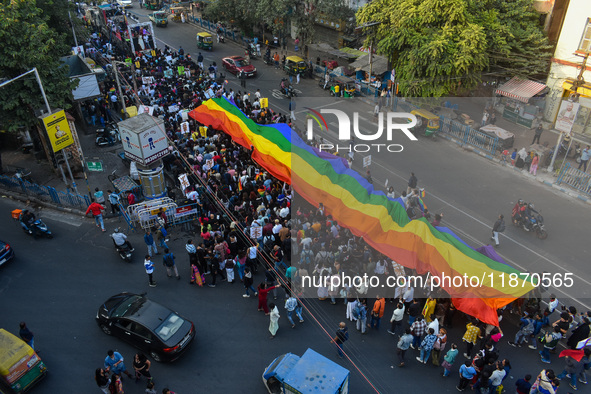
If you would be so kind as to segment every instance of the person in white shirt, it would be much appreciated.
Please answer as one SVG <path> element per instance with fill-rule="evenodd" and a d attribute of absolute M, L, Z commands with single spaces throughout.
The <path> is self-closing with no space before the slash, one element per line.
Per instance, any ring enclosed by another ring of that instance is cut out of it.
<path fill-rule="evenodd" d="M 428 333 L 430 328 L 433 328 L 434 332 L 437 333 L 439 332 L 439 322 L 437 318 L 436 318 L 434 314 L 432 314 L 431 317 L 432 320 L 428 325 L 425 332 Z"/>
<path fill-rule="evenodd" d="M 290 213 L 290 209 L 286 206 L 284 206 L 279 212 L 279 216 L 285 219 L 289 214 Z"/>
<path fill-rule="evenodd" d="M 275 219 L 275 224 L 272 229 L 272 233 L 276 236 L 283 227 L 281 224 L 279 219 Z"/>
<path fill-rule="evenodd" d="M 398 329 L 402 327 L 402 322 L 404 317 L 405 307 L 403 303 L 399 302 L 396 309 L 394 311 L 391 319 L 390 320 L 391 324 L 391 328 L 387 331 L 392 335 L 396 335 L 398 330 Z"/>

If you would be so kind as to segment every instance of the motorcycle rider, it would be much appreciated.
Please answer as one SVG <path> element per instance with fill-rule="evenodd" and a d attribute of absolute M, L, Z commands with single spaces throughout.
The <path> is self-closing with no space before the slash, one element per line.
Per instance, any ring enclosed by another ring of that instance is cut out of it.
<path fill-rule="evenodd" d="M 512 218 L 514 222 L 519 223 L 523 223 L 523 213 L 525 209 L 525 202 L 521 199 L 520 198 L 513 208 L 512 213 Z"/>
<path fill-rule="evenodd" d="M 271 60 L 270 47 L 267 47 L 266 50 L 264 57 L 266 63 L 270 63 Z"/>
<path fill-rule="evenodd" d="M 38 232 L 37 228 L 34 224 L 34 223 L 36 219 L 35 214 L 26 209 L 22 212 L 22 213 L 20 219 L 21 223 L 26 230 L 32 232 L 33 236 L 37 238 Z"/>
<path fill-rule="evenodd" d="M 117 249 L 124 246 L 125 244 L 130 251 L 134 251 L 133 247 L 127 239 L 127 236 L 121 232 L 120 232 L 119 228 L 115 228 L 114 232 L 111 236 L 115 245 Z"/>
<path fill-rule="evenodd" d="M 534 209 L 534 204 L 532 203 L 528 203 L 530 204 L 527 204 L 525 209 L 523 213 L 524 219 L 525 230 L 528 231 L 532 230 L 533 224 L 535 221 L 534 214 L 539 214 L 537 213 L 539 212 Z"/>
<path fill-rule="evenodd" d="M 108 145 L 113 145 L 114 143 L 114 141 L 111 133 L 112 129 L 112 126 L 109 124 L 111 123 L 107 123 L 103 129 L 102 133 L 102 137 L 107 139 L 108 143 Z"/>
<path fill-rule="evenodd" d="M 289 83 L 287 79 L 286 78 L 282 78 L 281 85 L 280 84 L 281 92 L 286 95 L 287 95 L 287 91 L 289 86 Z"/>

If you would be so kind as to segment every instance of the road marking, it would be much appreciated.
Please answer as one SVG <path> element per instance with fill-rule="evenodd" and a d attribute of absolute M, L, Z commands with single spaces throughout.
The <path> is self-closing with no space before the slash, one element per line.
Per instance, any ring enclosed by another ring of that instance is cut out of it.
<path fill-rule="evenodd" d="M 569 272 L 558 264 L 520 242 L 501 233 L 503 237 L 513 242 L 522 248 L 554 266 L 563 272 Z M 436 199 L 487 228 L 491 227 L 482 221 L 441 198 L 432 193 L 428 194 Z M 466 233 L 457 227 L 452 225 L 447 225 L 447 227 L 452 228 L 457 234 L 461 234 L 466 238 L 470 239 L 475 243 L 484 245 L 480 240 Z M 555 291 L 560 293 L 583 306 L 587 309 L 591 309 L 591 306 L 587 305 L 579 300 L 579 298 L 575 297 L 563 290 L 560 288 L 554 288 Z M 374 163 L 382 168 L 387 172 L 400 179 L 405 180 L 407 179 L 389 168 L 385 167 L 376 160 Z M 523 271 L 531 271 L 509 258 L 501 254 L 499 254 L 505 261 L 522 270 Z M 591 285 L 591 282 L 584 279 L 578 274 L 577 278 L 587 285 Z"/>
<path fill-rule="evenodd" d="M 79 227 L 85 222 L 78 217 L 80 216 L 64 212 L 59 211 L 47 210 L 42 210 L 42 217 L 50 219 L 53 221 L 57 221 L 63 223 L 74 226 Z"/>

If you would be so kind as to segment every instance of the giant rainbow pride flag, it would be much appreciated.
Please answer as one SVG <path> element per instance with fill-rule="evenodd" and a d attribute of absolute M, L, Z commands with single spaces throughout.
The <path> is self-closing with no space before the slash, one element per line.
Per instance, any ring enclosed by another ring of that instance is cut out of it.
<path fill-rule="evenodd" d="M 253 159 L 275 177 L 290 184 L 298 194 L 315 206 L 322 203 L 339 224 L 348 228 L 357 236 L 361 236 L 369 245 L 403 266 L 415 269 L 420 274 L 459 276 L 477 277 L 479 281 L 457 286 L 443 284 L 442 288 L 450 294 L 456 308 L 489 324 L 498 325 L 496 310 L 533 289 L 533 284 L 515 277 L 521 272 L 505 264 L 491 259 L 468 245 L 448 229 L 434 227 L 424 219 L 409 220 L 401 200 L 388 198 L 383 192 L 377 191 L 356 172 L 348 168 L 342 159 L 321 152 L 309 146 L 285 124 L 259 125 L 242 113 L 240 109 L 225 99 L 209 99 L 190 113 L 191 117 L 203 124 L 225 132 L 237 143 L 252 151 Z"/>

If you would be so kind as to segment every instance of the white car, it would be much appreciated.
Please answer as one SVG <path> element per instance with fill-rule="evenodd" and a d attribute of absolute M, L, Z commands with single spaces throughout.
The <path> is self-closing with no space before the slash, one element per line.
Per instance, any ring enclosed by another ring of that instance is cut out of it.
<path fill-rule="evenodd" d="M 124 8 L 128 8 L 132 7 L 132 0 L 117 0 L 117 4 Z"/>

